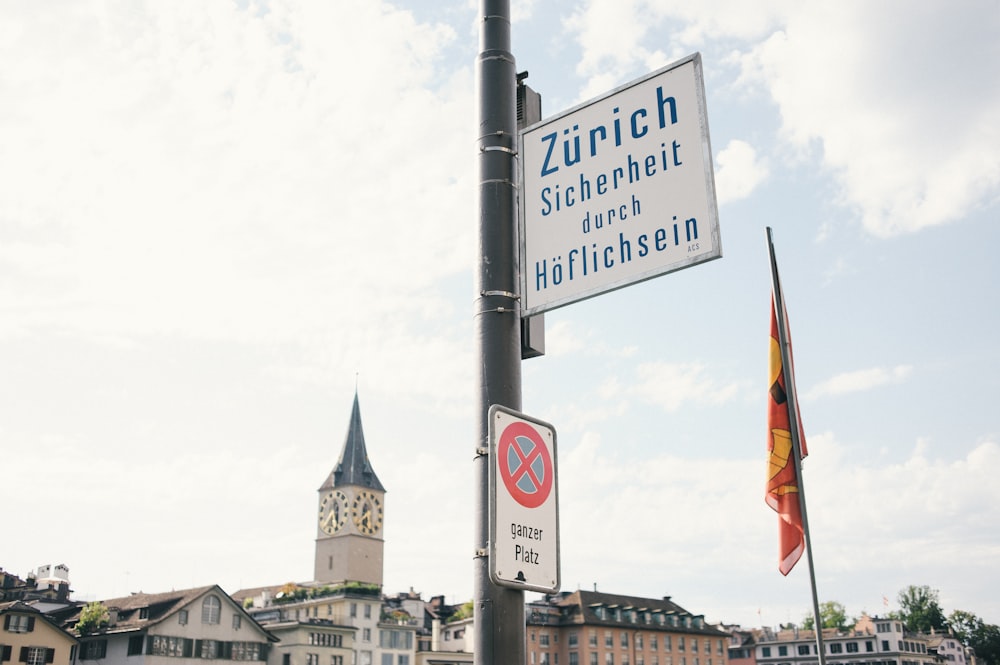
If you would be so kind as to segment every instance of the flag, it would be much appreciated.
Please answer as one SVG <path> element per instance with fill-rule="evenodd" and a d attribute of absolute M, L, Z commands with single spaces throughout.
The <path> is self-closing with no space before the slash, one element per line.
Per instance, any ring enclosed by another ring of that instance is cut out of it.
<path fill-rule="evenodd" d="M 788 345 L 788 365 L 787 372 L 781 350 L 776 304 L 783 305 L 779 286 L 776 295 L 772 295 L 771 311 L 769 365 L 768 428 L 767 445 L 769 467 L 765 498 L 766 502 L 779 515 L 779 571 L 786 576 L 798 561 L 805 549 L 805 536 L 800 501 L 800 486 L 795 457 L 796 453 L 792 435 L 789 395 L 794 395 L 794 374 L 791 358 L 790 341 Z M 792 399 L 795 404 L 799 446 L 802 458 L 808 454 L 797 406 L 797 400 Z M 788 339 L 787 316 L 782 316 L 786 333 L 783 338 Z"/>

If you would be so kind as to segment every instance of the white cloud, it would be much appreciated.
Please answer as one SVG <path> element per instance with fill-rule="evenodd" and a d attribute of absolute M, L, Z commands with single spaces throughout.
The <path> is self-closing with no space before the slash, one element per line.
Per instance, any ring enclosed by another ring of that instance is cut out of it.
<path fill-rule="evenodd" d="M 686 3 L 673 0 L 593 0 L 577 10 L 565 24 L 583 52 L 576 72 L 586 80 L 580 97 L 593 97 L 642 73 L 688 53 L 728 39 L 741 44 L 744 80 L 761 83 L 780 108 L 783 138 L 800 154 L 817 154 L 839 185 L 839 203 L 858 211 L 863 227 L 873 235 L 885 237 L 952 222 L 979 206 L 995 202 L 1000 194 L 1000 136 L 992 127 L 1000 112 L 1000 91 L 984 82 L 1000 79 L 1000 43 L 991 37 L 1000 31 L 1000 15 L 972 2 L 941 4 L 882 3 L 874 7 L 864 3 L 731 2 Z M 670 53 L 661 51 L 664 43 L 672 45 Z"/>
<path fill-rule="evenodd" d="M 704 365 L 697 363 L 677 363 L 653 362 L 639 365 L 636 369 L 637 378 L 629 393 L 649 403 L 657 404 L 669 412 L 675 411 L 688 401 L 703 404 L 722 404 L 734 398 L 739 393 L 739 385 L 735 382 L 719 384 L 706 374 Z"/>
<path fill-rule="evenodd" d="M 753 49 L 747 59 L 747 69 L 766 84 L 780 109 L 786 138 L 802 149 L 814 143 L 821 149 L 823 162 L 835 174 L 841 186 L 843 202 L 858 209 L 865 228 L 876 236 L 889 236 L 954 221 L 978 205 L 996 198 L 1000 184 L 1000 136 L 992 128 L 1000 109 L 1000 92 L 982 82 L 1000 79 L 1000 45 L 988 36 L 1000 30 L 1000 16 L 968 2 L 953 5 L 884 3 L 874 7 L 851 2 L 800 6 L 789 15 L 784 29 Z"/>
<path fill-rule="evenodd" d="M 102 3 L 20 4 L 5 8 L 0 56 L 5 64 L 0 84 L 0 144 L 11 158 L 0 159 L 0 215 L 7 240 L 0 248 L 0 294 L 8 307 L 0 335 L 44 328 L 102 337 L 158 335 L 195 339 L 253 341 L 303 346 L 313 354 L 305 361 L 340 376 L 354 372 L 364 357 L 368 376 L 385 386 L 411 386 L 416 392 L 434 392 L 404 343 L 419 342 L 449 385 L 461 385 L 471 366 L 466 332 L 445 322 L 456 306 L 438 287 L 442 280 L 467 275 L 473 243 L 474 149 L 455 120 L 474 117 L 471 68 L 443 70 L 438 58 L 456 37 L 447 25 L 418 23 L 411 14 L 380 3 L 271 2 L 266 11 L 230 3 L 153 2 L 125 10 Z"/>
<path fill-rule="evenodd" d="M 592 435 L 561 455 L 560 487 L 565 589 L 598 581 L 604 590 L 650 594 L 652 589 L 670 590 L 685 607 L 711 607 L 714 619 L 758 625 L 757 608 L 737 607 L 725 589 L 734 584 L 760 586 L 760 597 L 771 619 L 797 620 L 808 612 L 808 592 L 792 582 L 777 587 L 767 579 L 777 580 L 776 517 L 763 503 L 764 459 L 688 459 L 665 454 L 637 463 L 617 453 L 614 443 Z M 882 593 L 891 595 L 908 584 L 928 582 L 943 590 L 960 582 L 962 574 L 953 570 L 956 559 L 989 575 L 1000 545 L 996 531 L 985 526 L 1000 524 L 1000 487 L 990 479 L 1000 471 L 1000 445 L 990 440 L 977 445 L 963 458 L 953 462 L 932 456 L 933 448 L 915 450 L 907 460 L 880 462 L 845 446 L 829 434 L 811 434 L 805 477 L 819 580 L 834 579 L 820 593 L 832 594 L 856 615 L 867 607 L 874 611 Z M 1000 611 L 998 603 L 985 590 L 971 599 L 982 610 Z M 806 575 L 804 560 L 789 579 Z M 732 577 L 719 578 L 719 570 Z"/>
<path fill-rule="evenodd" d="M 756 151 L 749 143 L 735 138 L 729 142 L 725 148 L 718 153 L 715 162 L 715 176 L 717 188 L 717 197 L 719 205 L 748 197 L 770 175 L 766 160 L 758 160 Z"/>
<path fill-rule="evenodd" d="M 327 325 L 331 311 L 360 312 L 374 307 L 383 315 L 405 309 L 415 316 L 429 316 L 428 284 L 466 269 L 472 226 L 458 221 L 473 207 L 465 169 L 455 167 L 475 158 L 452 119 L 470 116 L 472 82 L 468 71 L 430 87 L 438 52 L 455 37 L 447 27 L 416 24 L 410 14 L 364 1 L 345 6 L 273 3 L 265 13 L 223 4 L 153 3 L 129 12 L 79 10 L 78 16 L 24 20 L 20 40 L 5 43 L 1 57 L 13 73 L 5 82 L 5 120 L 0 119 L 0 139 L 18 160 L 3 160 L 0 215 L 23 234 L 22 245 L 9 250 L 25 272 L 43 276 L 51 292 L 26 294 L 21 299 L 46 297 L 59 324 L 94 330 L 174 330 L 194 336 L 227 337 L 256 334 L 284 338 Z M 404 37 L 387 41 L 376 37 L 385 32 Z M 338 19 L 345 10 L 355 14 L 350 23 Z M 40 24 L 52 27 L 42 39 Z M 9 288 L 17 301 L 16 280 Z"/>
<path fill-rule="evenodd" d="M 802 396 L 806 399 L 814 399 L 825 396 L 834 396 L 857 392 L 862 392 L 886 385 L 902 383 L 912 374 L 913 367 L 909 365 L 899 365 L 891 368 L 877 367 L 842 373 L 832 377 L 811 388 L 808 392 Z"/>

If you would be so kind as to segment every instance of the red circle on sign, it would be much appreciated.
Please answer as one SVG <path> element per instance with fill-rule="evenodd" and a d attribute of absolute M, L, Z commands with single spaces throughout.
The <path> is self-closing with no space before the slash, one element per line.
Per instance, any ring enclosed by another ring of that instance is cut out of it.
<path fill-rule="evenodd" d="M 554 475 L 553 465 L 548 449 L 535 429 L 527 423 L 518 421 L 508 425 L 501 434 L 497 447 L 499 473 L 511 497 L 518 503 L 527 508 L 536 508 L 545 502 L 551 491 Z M 541 461 L 541 478 L 536 471 L 536 461 Z M 531 445 L 529 451 L 522 448 L 522 443 Z"/>

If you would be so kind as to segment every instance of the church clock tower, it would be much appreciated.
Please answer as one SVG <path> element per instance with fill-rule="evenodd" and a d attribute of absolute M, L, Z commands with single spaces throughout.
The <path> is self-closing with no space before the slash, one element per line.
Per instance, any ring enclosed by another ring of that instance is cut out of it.
<path fill-rule="evenodd" d="M 346 441 L 336 466 L 319 489 L 319 504 L 314 579 L 318 582 L 328 583 L 359 582 L 381 586 L 383 582 L 383 516 L 385 490 L 371 466 L 366 449 L 357 394 L 355 395 Z"/>

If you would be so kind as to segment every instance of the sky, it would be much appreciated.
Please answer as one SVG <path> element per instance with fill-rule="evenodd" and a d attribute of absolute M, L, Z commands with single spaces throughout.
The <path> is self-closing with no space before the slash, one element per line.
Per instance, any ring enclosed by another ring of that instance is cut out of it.
<path fill-rule="evenodd" d="M 218 584 L 226 591 L 312 579 L 318 489 L 339 458 L 356 390 L 371 463 L 385 487 L 385 592 L 416 591 L 460 604 L 473 595 L 476 375 L 473 315 L 477 221 L 476 64 L 479 8 L 466 0 L 388 3 L 377 0 L 147 0 L 10 0 L 0 10 L 0 568 L 23 577 L 42 564 L 66 564 L 77 600 Z M 941 606 L 1000 623 L 1000 415 L 1000 264 L 993 253 L 1000 244 L 1000 5 L 994 0 L 855 2 L 610 0 L 512 2 L 512 53 L 549 117 L 697 52 L 702 56 L 723 258 L 547 312 L 545 355 L 522 362 L 522 410 L 556 428 L 562 587 L 671 599 L 707 620 L 753 626 L 800 622 L 812 607 L 805 559 L 785 578 L 777 570 L 777 517 L 764 503 L 770 276 L 764 229 L 771 226 L 794 341 L 797 384 L 809 453 L 803 468 L 819 600 L 841 602 L 850 616 L 898 610 L 897 593 L 911 584 L 938 589 Z"/>

